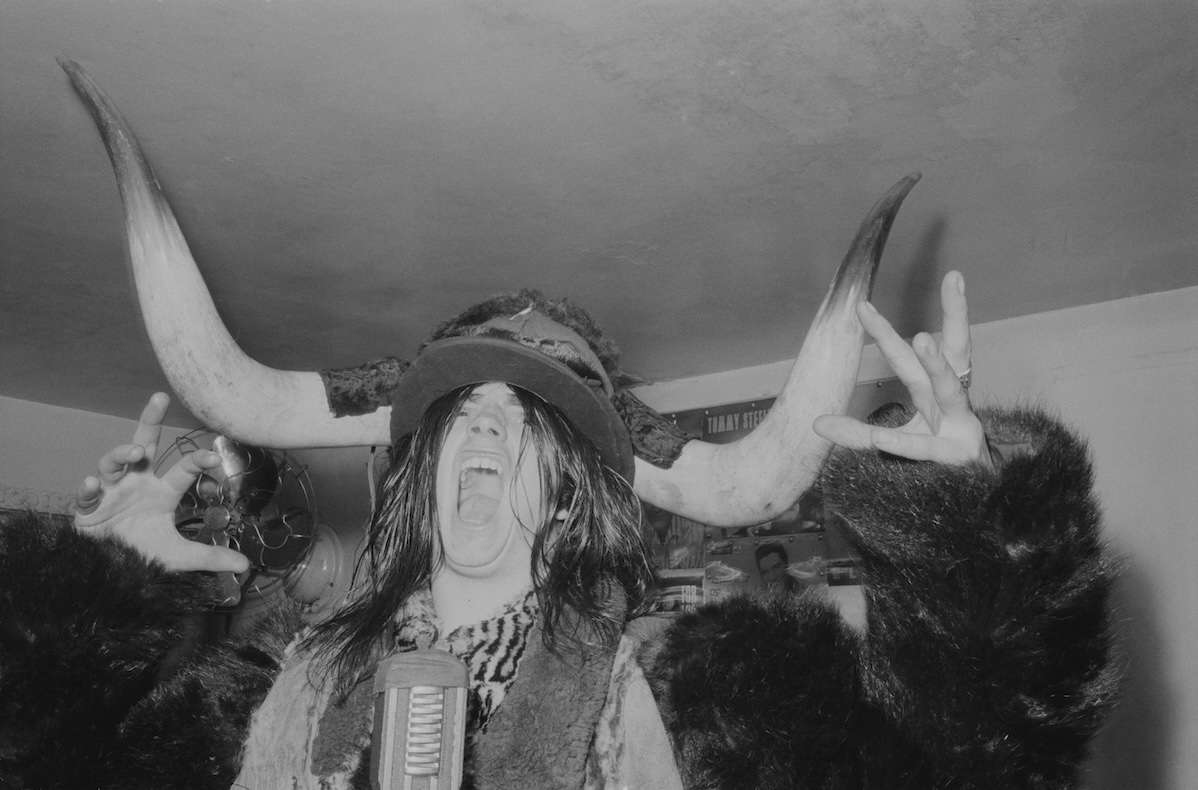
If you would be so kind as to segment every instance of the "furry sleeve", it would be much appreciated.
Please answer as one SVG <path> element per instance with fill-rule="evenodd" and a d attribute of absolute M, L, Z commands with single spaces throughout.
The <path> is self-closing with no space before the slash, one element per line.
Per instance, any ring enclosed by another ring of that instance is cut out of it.
<path fill-rule="evenodd" d="M 863 696 L 856 655 L 859 648 L 858 636 L 842 622 L 836 609 L 816 595 L 798 597 L 734 597 L 707 605 L 674 621 L 661 637 L 645 643 L 639 657 L 674 747 L 680 776 L 689 790 L 933 790 L 918 750 L 884 713 Z"/>
<path fill-rule="evenodd" d="M 810 594 L 795 601 L 741 598 L 718 602 L 676 620 L 660 638 L 646 644 L 641 656 L 688 788 L 819 788 L 823 790 L 936 790 L 940 788 L 1070 788 L 1076 785 L 1078 765 L 1113 699 L 1117 682 L 1108 651 L 1106 600 L 1115 570 L 1100 543 L 1098 509 L 1091 491 L 1092 471 L 1082 443 L 1041 412 L 983 415 L 994 444 L 1027 448 L 1007 458 L 999 471 L 909 462 L 865 452 L 839 452 L 828 462 L 821 481 L 826 501 L 839 516 L 861 556 L 868 606 L 867 634 L 859 635 L 846 627 L 832 608 Z"/>
<path fill-rule="evenodd" d="M 105 790 L 154 790 L 183 786 L 192 790 L 228 790 L 238 775 L 253 716 L 278 677 L 289 647 L 304 623 L 296 606 L 278 606 L 243 637 L 208 648 L 138 703 L 120 725 L 118 746 L 109 762 Z"/>
<path fill-rule="evenodd" d="M 94 539 L 30 513 L 0 525 L 0 701 L 0 774 L 17 788 L 94 787 L 99 757 L 112 749 L 117 726 L 133 704 L 151 689 L 161 662 L 184 635 L 187 614 L 206 607 L 214 598 L 206 579 L 196 574 L 172 574 L 144 560 L 135 550 L 113 539 Z"/>
<path fill-rule="evenodd" d="M 167 672 L 194 613 L 208 609 L 216 598 L 212 582 L 206 575 L 169 573 L 116 539 L 95 539 L 31 514 L 0 525 L 0 774 L 5 788 L 46 790 L 109 787 L 228 787 L 234 775 L 249 717 L 274 678 L 285 645 L 299 626 L 295 612 L 282 612 L 249 640 L 212 649 Z"/>
<path fill-rule="evenodd" d="M 881 707 L 925 752 L 935 786 L 1073 788 L 1089 741 L 1114 701 L 1118 677 L 1111 661 L 1106 603 L 1116 569 L 1101 544 L 1099 509 L 1092 491 L 1092 470 L 1085 444 L 1041 411 L 982 412 L 987 435 L 996 444 L 1028 446 L 1028 451 L 1005 460 L 998 472 L 976 467 L 952 467 L 887 458 L 871 452 L 839 452 L 830 460 L 821 479 L 827 505 L 840 516 L 860 557 L 866 587 L 868 622 L 860 663 L 866 698 Z"/>

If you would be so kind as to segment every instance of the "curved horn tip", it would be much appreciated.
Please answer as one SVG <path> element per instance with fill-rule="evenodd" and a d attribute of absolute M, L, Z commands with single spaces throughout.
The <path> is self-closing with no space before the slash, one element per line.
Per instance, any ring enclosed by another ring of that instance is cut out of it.
<path fill-rule="evenodd" d="M 55 56 L 55 60 L 67 75 L 74 81 L 78 79 L 80 75 L 86 73 L 85 69 L 77 62 L 73 59 L 65 55 L 61 54 Z"/>
<path fill-rule="evenodd" d="M 874 204 L 866 215 L 837 271 L 817 319 L 825 310 L 836 311 L 859 298 L 869 298 L 880 259 L 894 219 L 907 195 L 923 175 L 919 171 L 913 171 L 899 180 Z"/>
<path fill-rule="evenodd" d="M 869 211 L 866 217 L 866 222 L 882 220 L 888 216 L 893 220 L 893 215 L 897 213 L 899 206 L 907 195 L 922 178 L 922 173 L 918 171 L 912 171 L 894 183 Z"/>
<path fill-rule="evenodd" d="M 885 194 L 878 202 L 880 206 L 895 200 L 902 200 L 910 190 L 922 179 L 922 171 L 916 170 L 909 173 L 897 181 Z"/>

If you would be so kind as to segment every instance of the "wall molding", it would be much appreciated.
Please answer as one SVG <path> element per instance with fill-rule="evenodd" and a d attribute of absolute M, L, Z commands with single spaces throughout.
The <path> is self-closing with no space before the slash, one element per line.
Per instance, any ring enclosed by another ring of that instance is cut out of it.
<path fill-rule="evenodd" d="M 74 496 L 57 492 L 39 491 L 34 489 L 17 487 L 0 484 L 0 509 L 19 510 L 34 510 L 40 512 L 61 515 L 73 515 L 75 504 Z"/>

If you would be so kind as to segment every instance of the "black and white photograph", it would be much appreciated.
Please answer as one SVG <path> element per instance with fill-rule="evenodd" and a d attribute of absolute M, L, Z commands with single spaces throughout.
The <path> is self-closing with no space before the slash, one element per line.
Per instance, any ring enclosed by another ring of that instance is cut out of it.
<path fill-rule="evenodd" d="M 1194 790 L 1198 781 L 1198 149 L 1198 3 L 1178 0 L 79 0 L 0 0 L 0 788 L 22 790 Z"/>

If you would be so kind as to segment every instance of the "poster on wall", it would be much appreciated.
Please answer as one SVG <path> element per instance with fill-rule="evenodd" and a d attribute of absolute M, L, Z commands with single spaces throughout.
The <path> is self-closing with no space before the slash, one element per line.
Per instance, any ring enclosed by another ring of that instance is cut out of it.
<path fill-rule="evenodd" d="M 730 529 L 706 525 L 646 505 L 644 530 L 654 558 L 660 592 L 656 609 L 662 613 L 680 613 L 704 602 L 767 589 L 799 593 L 811 587 L 841 587 L 860 584 L 856 561 L 834 515 L 828 512 L 817 492 L 810 490 L 803 493 L 791 507 L 769 522 Z M 770 398 L 665 414 L 692 437 L 711 443 L 728 444 L 748 434 L 764 420 L 775 400 Z M 896 378 L 857 386 L 847 413 L 862 419 L 884 403 L 909 403 L 905 389 Z"/>

